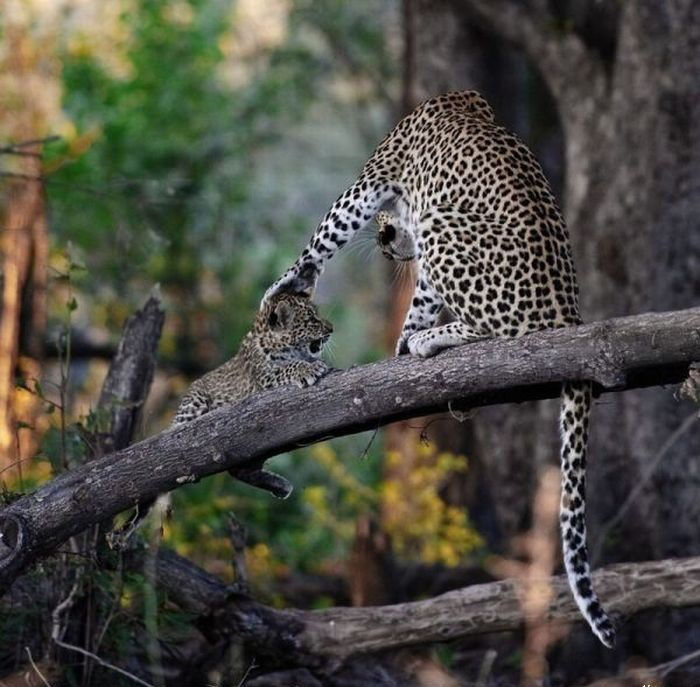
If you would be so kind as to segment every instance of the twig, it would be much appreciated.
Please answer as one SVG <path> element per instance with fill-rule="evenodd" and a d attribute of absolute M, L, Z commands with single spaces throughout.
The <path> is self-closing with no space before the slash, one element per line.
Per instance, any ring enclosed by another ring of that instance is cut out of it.
<path fill-rule="evenodd" d="M 54 642 L 58 644 L 60 642 L 61 628 L 61 614 L 72 606 L 74 598 L 78 591 L 82 577 L 78 569 L 74 583 L 67 597 L 55 607 L 52 613 L 52 626 L 51 637 Z"/>
<path fill-rule="evenodd" d="M 28 456 L 30 457 L 15 460 L 5 467 L 0 470 L 0 475 L 9 470 L 19 466 L 21 464 L 26 462 L 30 462 L 34 460 L 35 456 Z"/>
<path fill-rule="evenodd" d="M 46 679 L 34 661 L 29 646 L 25 646 L 25 650 L 28 656 L 29 661 L 32 667 L 43 682 L 47 687 L 51 687 L 50 683 Z"/>
<path fill-rule="evenodd" d="M 93 647 L 95 654 L 99 651 L 109 626 L 114 618 L 117 614 L 117 610 L 122 595 L 124 583 L 123 576 L 123 555 L 120 550 L 118 553 L 117 567 L 114 576 L 117 581 L 117 585 L 113 595 L 112 603 L 110 609 L 105 618 L 101 628 L 97 634 L 97 637 Z"/>
<path fill-rule="evenodd" d="M 367 444 L 364 449 L 360 455 L 360 461 L 366 458 L 373 443 L 377 436 L 380 427 L 374 428 L 374 430 Z"/>
<path fill-rule="evenodd" d="M 661 677 L 665 677 L 670 673 L 685 664 L 700 658 L 700 649 L 672 660 L 663 664 L 660 664 L 652 668 L 653 672 L 658 673 Z"/>
<path fill-rule="evenodd" d="M 4 146 L 0 147 L 0 152 L 11 152 L 19 148 L 23 148 L 35 145 L 44 144 L 59 141 L 62 137 L 58 135 L 51 135 L 46 137 L 26 140 L 14 143 L 10 143 Z"/>
<path fill-rule="evenodd" d="M 475 686 L 476 687 L 486 687 L 493 668 L 493 666 L 498 655 L 497 651 L 493 649 L 486 650 L 486 652 L 482 660 Z"/>
<path fill-rule="evenodd" d="M 667 439 L 655 457 L 647 465 L 646 469 L 614 516 L 602 526 L 593 549 L 592 560 L 594 566 L 598 560 L 607 535 L 622 519 L 648 482 L 662 460 L 679 439 L 700 419 L 698 412 L 694 410 Z"/>
<path fill-rule="evenodd" d="M 243 686 L 247 679 L 251 671 L 255 668 L 257 664 L 256 663 L 254 659 L 249 666 L 239 682 L 237 683 L 236 687 L 243 687 Z"/>
<path fill-rule="evenodd" d="M 62 648 L 77 652 L 94 660 L 104 667 L 119 673 L 120 674 L 145 687 L 153 687 L 155 686 L 147 682 L 127 671 L 106 661 L 97 655 L 81 647 L 64 642 L 53 638 L 55 643 Z"/>
<path fill-rule="evenodd" d="M 649 685 L 654 684 L 654 677 L 664 678 L 677 669 L 686 664 L 695 660 L 700 659 L 700 648 L 690 653 L 681 656 L 664 663 L 653 666 L 636 669 L 630 669 L 618 678 L 604 678 L 588 684 L 584 687 L 619 687 L 623 687 L 633 682 L 642 685 L 646 684 Z"/>
<path fill-rule="evenodd" d="M 45 181 L 44 177 L 39 175 L 35 175 L 19 173 L 8 172 L 4 171 L 0 171 L 0 178 L 9 178 L 42 183 Z"/>
<path fill-rule="evenodd" d="M 234 581 L 239 584 L 243 593 L 248 593 L 248 578 L 245 557 L 245 547 L 247 535 L 245 526 L 237 519 L 233 513 L 229 513 L 228 520 L 229 536 L 233 551 L 233 558 L 232 563 L 234 571 Z"/>
<path fill-rule="evenodd" d="M 28 157 L 40 159 L 43 157 L 42 153 L 38 153 L 32 152 L 27 151 L 15 150 L 11 148 L 0 148 L 0 154 L 8 155 L 12 155 L 20 157 Z"/>

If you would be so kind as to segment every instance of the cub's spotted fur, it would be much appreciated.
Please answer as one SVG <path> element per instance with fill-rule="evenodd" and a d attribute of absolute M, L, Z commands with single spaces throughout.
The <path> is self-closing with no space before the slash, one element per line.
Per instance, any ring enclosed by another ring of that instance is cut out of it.
<path fill-rule="evenodd" d="M 188 422 L 214 409 L 240 400 L 256 392 L 285 385 L 310 386 L 327 373 L 329 368 L 320 358 L 322 349 L 333 330 L 332 325 L 320 317 L 315 306 L 307 296 L 289 293 L 280 293 L 269 300 L 257 316 L 251 330 L 243 340 L 237 354 L 227 362 L 194 382 L 181 401 L 173 421 L 173 427 Z"/>
<path fill-rule="evenodd" d="M 390 202 L 397 215 L 379 214 L 379 243 L 387 257 L 418 260 L 418 274 L 413 300 L 397 344 L 397 352 L 427 357 L 451 346 L 495 336 L 518 337 L 536 330 L 580 324 L 578 291 L 566 227 L 541 168 L 529 149 L 515 136 L 495 123 L 492 109 L 478 93 L 470 91 L 433 97 L 399 122 L 375 150 L 356 181 L 334 202 L 295 264 L 267 291 L 266 298 L 285 290 L 310 293 L 327 261 Z M 606 647 L 614 644 L 614 629 L 592 589 L 587 552 L 585 522 L 585 466 L 591 396 L 590 382 L 566 382 L 562 388 L 561 435 L 562 486 L 561 521 L 565 565 L 572 592 L 584 617 Z M 438 315 L 445 308 L 455 317 L 453 322 L 436 327 Z"/>
<path fill-rule="evenodd" d="M 328 372 L 329 368 L 320 358 L 323 347 L 333 330 L 332 325 L 320 317 L 315 306 L 308 297 L 299 294 L 281 293 L 272 297 L 257 314 L 253 327 L 243 340 L 237 353 L 233 358 L 194 382 L 180 402 L 171 426 L 176 427 L 191 421 L 219 407 L 239 401 L 253 393 L 286 385 L 311 386 Z M 139 503 L 134 514 L 121 529 L 110 534 L 110 546 L 121 547 L 149 512 L 156 500 Z M 260 475 L 264 472 L 269 489 L 270 477 L 277 483 L 277 495 L 287 496 L 291 489 L 284 486 L 287 482 L 280 476 L 258 469 L 234 471 L 234 476 L 257 487 L 261 482 Z M 162 497 L 162 510 L 167 510 L 170 498 L 166 495 Z"/>

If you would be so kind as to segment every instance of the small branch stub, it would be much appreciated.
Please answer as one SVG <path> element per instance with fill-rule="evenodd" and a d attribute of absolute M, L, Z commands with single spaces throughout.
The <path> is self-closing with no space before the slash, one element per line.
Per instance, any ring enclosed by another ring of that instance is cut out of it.
<path fill-rule="evenodd" d="M 22 549 L 25 543 L 25 527 L 20 517 L 13 514 L 0 514 L 0 570 L 10 563 Z"/>

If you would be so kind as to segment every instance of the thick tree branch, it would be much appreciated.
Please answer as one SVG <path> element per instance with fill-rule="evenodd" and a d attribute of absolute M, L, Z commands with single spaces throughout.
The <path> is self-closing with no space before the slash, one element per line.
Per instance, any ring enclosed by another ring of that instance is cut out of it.
<path fill-rule="evenodd" d="M 607 389 L 616 390 L 681 382 L 691 361 L 700 359 L 700 307 L 683 311 L 645 314 L 567 329 L 535 333 L 519 339 L 482 341 L 449 351 L 429 360 L 402 357 L 331 374 L 317 385 L 305 390 L 282 388 L 251 397 L 238 404 L 215 411 L 191 423 L 153 437 L 63 475 L 0 512 L 0 531 L 8 549 L 0 560 L 0 590 L 33 561 L 55 550 L 68 537 L 139 502 L 226 469 L 261 464 L 265 459 L 296 447 L 436 411 L 557 396 L 563 379 L 591 379 Z"/>
<path fill-rule="evenodd" d="M 408 645 L 450 640 L 464 635 L 518 629 L 524 621 L 514 581 L 508 580 L 449 592 L 433 599 L 388 607 L 339 609 L 305 613 L 305 628 L 299 639 L 301 645 L 311 653 L 342 658 L 351 654 Z M 700 605 L 700 557 L 644 563 L 617 564 L 594 573 L 595 586 L 609 611 L 627 616 L 646 608 Z M 559 622 L 577 622 L 581 620 L 564 575 L 552 578 L 553 596 L 548 619 Z"/>
<path fill-rule="evenodd" d="M 449 641 L 462 636 L 519 629 L 525 621 L 518 595 L 517 583 L 511 580 L 476 585 L 443 594 L 429 600 L 377 607 L 327 609 L 318 611 L 276 610 L 236 596 L 236 589 L 175 554 L 160 555 L 158 562 L 159 583 L 172 599 L 185 610 L 206 618 L 204 624 L 213 637 L 235 634 L 249 643 L 253 651 L 289 665 L 316 666 L 334 664 L 354 655 L 420 644 Z M 655 607 L 679 607 L 700 605 L 700 557 L 611 565 L 594 573 L 595 585 L 610 612 L 624 616 Z M 565 623 L 581 622 L 581 616 L 574 604 L 565 576 L 551 577 L 552 599 L 549 610 L 549 621 Z"/>

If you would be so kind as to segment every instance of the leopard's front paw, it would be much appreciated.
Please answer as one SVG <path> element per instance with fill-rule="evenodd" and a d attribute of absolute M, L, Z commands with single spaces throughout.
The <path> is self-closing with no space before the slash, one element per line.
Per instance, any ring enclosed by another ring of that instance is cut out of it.
<path fill-rule="evenodd" d="M 293 382 L 302 389 L 313 385 L 330 371 L 330 369 L 322 360 L 317 360 L 317 361 L 306 363 L 297 370 Z"/>
<path fill-rule="evenodd" d="M 273 296 L 281 292 L 289 292 L 301 294 L 308 296 L 312 294 L 321 271 L 320 266 L 310 260 L 303 262 L 297 262 L 267 289 L 260 304 L 261 309 Z"/>
<path fill-rule="evenodd" d="M 429 358 L 439 353 L 442 347 L 436 337 L 429 329 L 425 331 L 418 332 L 409 337 L 407 344 L 408 352 L 412 355 L 422 358 Z"/>

